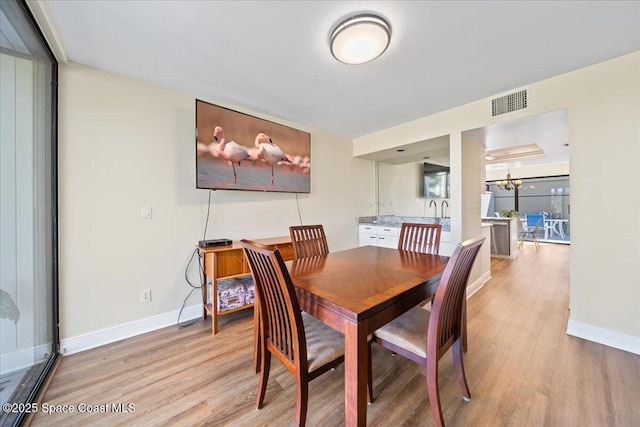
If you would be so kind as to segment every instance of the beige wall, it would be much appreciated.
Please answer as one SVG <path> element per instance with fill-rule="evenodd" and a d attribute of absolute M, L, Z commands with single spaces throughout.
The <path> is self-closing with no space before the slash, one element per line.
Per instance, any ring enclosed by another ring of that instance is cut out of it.
<path fill-rule="evenodd" d="M 462 151 L 462 187 L 461 192 L 463 203 L 461 240 L 466 240 L 477 236 L 481 234 L 481 194 L 485 192 L 485 173 L 484 148 L 483 141 L 478 140 L 463 132 L 462 137 L 463 146 Z"/>
<path fill-rule="evenodd" d="M 417 163 L 414 162 L 397 165 L 379 163 L 379 215 L 425 216 L 434 217 L 434 211 L 433 207 L 428 207 L 431 200 L 435 200 L 438 206 L 438 216 L 441 216 L 441 208 L 443 199 L 425 199 L 422 195 L 423 162 Z"/>
<path fill-rule="evenodd" d="M 197 241 L 202 239 L 207 208 L 208 191 L 195 189 L 194 95 L 173 90 L 71 63 L 60 67 L 59 131 L 60 321 L 62 341 L 179 310 L 190 289 L 184 279 L 184 273 Z M 324 223 L 331 251 L 357 246 L 357 216 L 374 214 L 374 208 L 363 202 L 374 199 L 373 162 L 352 157 L 351 141 L 251 111 L 246 112 L 310 132 L 312 136 L 312 190 L 310 195 L 298 195 L 303 223 Z M 295 194 L 218 191 L 212 193 L 207 238 L 255 238 L 288 235 L 288 226 L 299 224 Z M 141 305 L 139 292 L 151 288 L 153 302 Z M 142 205 L 153 206 L 152 220 L 141 220 Z M 189 271 L 194 284 L 199 280 L 196 265 L 192 265 Z M 196 291 L 187 302 L 187 307 L 199 304 Z"/>
<path fill-rule="evenodd" d="M 623 342 L 620 347 L 640 352 L 640 244 L 640 116 L 640 51 L 531 85 L 531 110 L 495 120 L 489 119 L 489 99 L 481 100 L 354 140 L 353 153 L 357 156 L 446 134 L 452 135 L 452 162 L 456 156 L 454 140 L 464 131 L 496 123 L 566 108 L 569 113 L 572 239 L 570 268 L 571 304 L 570 324 L 581 326 L 584 336 L 614 334 L 613 340 Z M 453 200 L 453 206 L 469 204 L 469 200 Z M 606 224 L 602 232 L 594 232 L 594 226 Z M 454 209 L 451 216 L 462 215 Z M 632 185 L 616 185 L 617 181 Z"/>
<path fill-rule="evenodd" d="M 62 340 L 178 310 L 189 290 L 183 276 L 195 243 L 202 238 L 207 205 L 207 191 L 194 189 L 194 96 L 74 64 L 60 66 L 59 135 L 60 249 L 60 315 Z M 311 132 L 314 164 L 311 195 L 298 196 L 304 223 L 324 223 L 332 251 L 357 245 L 356 217 L 374 214 L 375 187 L 373 163 L 356 156 L 411 142 L 450 134 L 451 170 L 463 168 L 464 130 L 568 107 L 571 150 L 572 226 L 571 267 L 571 322 L 630 337 L 634 346 L 640 337 L 640 219 L 640 186 L 611 185 L 611 181 L 640 183 L 640 53 L 635 53 L 531 85 L 532 110 L 496 120 L 488 119 L 488 98 L 373 134 L 351 141 L 254 112 L 247 112 Z M 249 238 L 286 235 L 288 225 L 299 223 L 295 195 L 220 191 L 212 193 L 212 210 L 207 237 Z M 477 197 L 452 199 L 450 212 L 453 229 L 462 237 L 463 213 Z M 620 232 L 593 233 L 594 224 L 615 220 Z M 462 195 L 463 175 L 452 175 L 452 194 Z M 152 289 L 152 303 L 139 304 L 139 290 Z M 153 220 L 142 220 L 139 214 L 143 205 L 153 206 Z M 192 295 L 186 306 L 198 304 L 197 297 Z M 192 280 L 197 281 L 197 272 L 191 271 Z"/>

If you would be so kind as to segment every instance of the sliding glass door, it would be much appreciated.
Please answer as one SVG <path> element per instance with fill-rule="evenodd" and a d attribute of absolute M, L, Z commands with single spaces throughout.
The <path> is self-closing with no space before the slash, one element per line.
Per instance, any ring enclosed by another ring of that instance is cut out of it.
<path fill-rule="evenodd" d="M 29 416 L 30 409 L 53 366 L 58 355 L 57 302 L 57 272 L 56 143 L 57 63 L 40 34 L 24 2 L 13 0 L 1 0 L 0 5 L 0 400 L 4 406 L 0 416 L 0 425 L 19 425 Z"/>
<path fill-rule="evenodd" d="M 555 177 L 529 178 L 522 179 L 522 184 L 518 192 L 518 209 L 520 218 L 524 220 L 527 215 L 543 213 L 545 219 L 544 224 L 541 224 L 538 239 L 560 243 L 569 243 L 571 230 L 570 221 L 570 183 L 569 176 L 559 176 Z M 494 204 L 491 213 L 514 209 L 515 203 L 515 191 L 500 190 L 494 182 L 487 182 L 487 189 L 493 193 Z"/>

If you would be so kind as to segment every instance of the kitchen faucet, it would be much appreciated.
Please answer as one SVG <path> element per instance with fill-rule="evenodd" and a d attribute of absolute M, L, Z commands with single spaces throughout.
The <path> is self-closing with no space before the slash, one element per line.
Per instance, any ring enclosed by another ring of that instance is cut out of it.
<path fill-rule="evenodd" d="M 446 203 L 446 205 L 447 209 L 449 206 L 447 200 L 443 200 L 441 206 L 441 215 L 444 219 L 446 217 L 445 212 L 445 211 L 444 207 Z"/>
<path fill-rule="evenodd" d="M 429 206 L 430 208 L 433 204 L 434 208 L 434 218 L 438 219 L 437 218 L 437 202 L 436 204 L 435 200 L 431 200 Z"/>

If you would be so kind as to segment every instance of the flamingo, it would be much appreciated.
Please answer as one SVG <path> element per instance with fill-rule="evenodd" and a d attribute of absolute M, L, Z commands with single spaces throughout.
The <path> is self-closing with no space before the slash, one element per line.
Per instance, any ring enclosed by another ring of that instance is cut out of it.
<path fill-rule="evenodd" d="M 271 185 L 274 185 L 274 165 L 281 161 L 284 161 L 288 163 L 292 163 L 292 160 L 285 154 L 281 148 L 274 144 L 270 137 L 264 133 L 260 133 L 256 136 L 255 145 L 258 150 L 256 154 L 254 155 L 256 159 L 260 158 L 271 164 L 272 172 L 271 181 Z"/>
<path fill-rule="evenodd" d="M 214 132 L 214 139 L 218 141 L 217 150 L 218 156 L 226 160 L 232 165 L 234 177 L 234 183 L 236 183 L 237 177 L 234 164 L 236 161 L 239 166 L 241 161 L 251 159 L 245 147 L 239 144 L 234 141 L 226 142 L 224 134 L 224 130 L 220 126 L 216 126 Z"/>
<path fill-rule="evenodd" d="M 209 153 L 209 147 L 205 144 L 201 142 L 197 141 L 197 156 L 200 156 L 204 154 Z"/>
<path fill-rule="evenodd" d="M 208 150 L 208 153 L 215 158 L 219 158 L 218 145 L 217 140 L 215 134 L 215 127 L 214 130 L 214 134 L 212 138 L 212 142 L 207 146 Z"/>
<path fill-rule="evenodd" d="M 197 156 L 208 154 L 212 156 L 217 158 L 219 156 L 217 148 L 218 144 L 214 142 L 215 138 L 215 128 L 214 130 L 214 134 L 212 137 L 212 142 L 208 144 L 197 140 Z"/>

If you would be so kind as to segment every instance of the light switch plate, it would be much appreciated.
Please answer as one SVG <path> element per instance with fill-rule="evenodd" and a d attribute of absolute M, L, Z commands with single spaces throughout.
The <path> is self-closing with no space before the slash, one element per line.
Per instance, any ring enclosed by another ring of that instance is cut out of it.
<path fill-rule="evenodd" d="M 152 217 L 152 207 L 150 206 L 143 206 L 142 209 L 142 218 L 145 219 L 151 219 Z"/>

